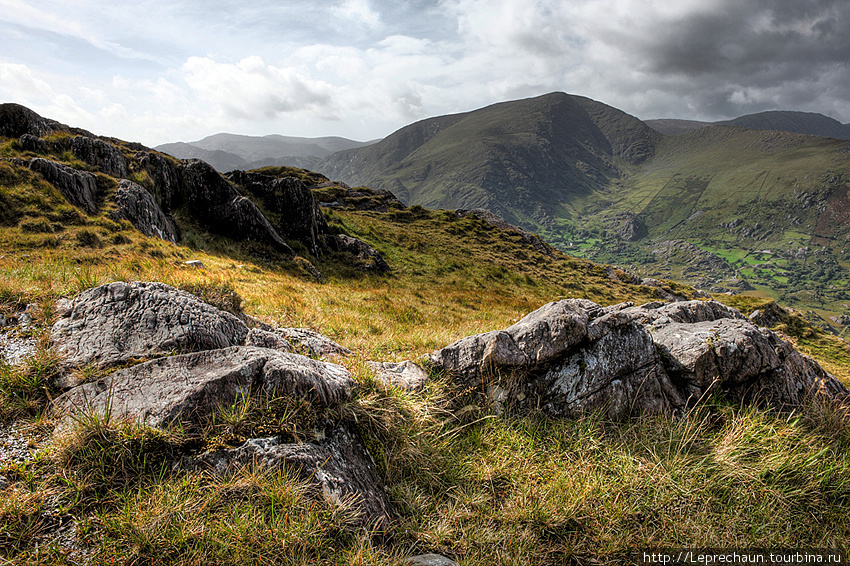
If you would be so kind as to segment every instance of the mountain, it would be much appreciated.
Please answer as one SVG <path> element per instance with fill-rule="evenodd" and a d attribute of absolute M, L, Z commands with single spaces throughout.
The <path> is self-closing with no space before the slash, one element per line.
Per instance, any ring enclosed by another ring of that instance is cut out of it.
<path fill-rule="evenodd" d="M 662 136 L 635 118 L 611 107 L 586 98 L 559 93 L 553 93 L 539 97 L 497 104 L 472 112 L 429 119 L 407 126 L 370 147 L 338 152 L 320 163 L 317 169 L 324 174 L 352 185 L 367 185 L 373 188 L 390 190 L 406 203 L 433 208 L 485 208 L 503 217 L 509 222 L 533 229 L 552 224 L 556 218 L 571 217 L 570 203 L 583 199 L 621 175 L 622 167 L 641 163 L 650 157 Z"/>
<path fill-rule="evenodd" d="M 818 113 L 787 111 L 768 111 L 739 117 L 732 120 L 713 122 L 706 122 L 672 119 L 666 119 L 646 120 L 646 124 L 660 132 L 667 135 L 675 135 L 711 125 L 728 125 L 757 130 L 772 130 L 843 139 L 850 139 L 850 125 L 842 124 L 836 120 Z"/>
<path fill-rule="evenodd" d="M 339 137 L 321 137 L 315 138 L 291 137 L 274 134 L 262 137 L 220 133 L 192 142 L 176 142 L 159 145 L 155 149 L 181 159 L 199 158 L 207 161 L 217 170 L 222 172 L 238 169 L 248 170 L 268 166 L 288 166 L 308 168 L 317 163 L 321 159 L 341 150 L 364 147 L 375 142 L 359 142 Z"/>
<path fill-rule="evenodd" d="M 850 143 L 834 138 L 725 125 L 678 122 L 666 124 L 681 134 L 666 137 L 634 117 L 597 101 L 560 92 L 535 98 L 502 103 L 466 113 L 423 120 L 398 131 L 373 146 L 339 152 L 320 162 L 319 171 L 346 183 L 390 190 L 406 203 L 446 209 L 484 208 L 540 236 L 563 251 L 596 260 L 626 266 L 646 277 L 672 278 L 710 290 L 766 294 L 807 310 L 837 331 L 847 328 L 834 321 L 850 314 L 845 289 L 850 283 L 847 244 L 850 233 Z M 807 124 L 844 126 L 821 115 L 770 112 L 735 120 L 739 125 L 805 128 Z"/>

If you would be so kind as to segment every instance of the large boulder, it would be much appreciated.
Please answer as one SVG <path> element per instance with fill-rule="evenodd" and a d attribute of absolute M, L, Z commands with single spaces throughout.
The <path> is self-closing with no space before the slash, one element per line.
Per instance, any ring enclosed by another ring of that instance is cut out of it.
<path fill-rule="evenodd" d="M 778 409 L 794 408 L 815 390 L 836 399 L 846 399 L 850 393 L 842 384 L 771 331 L 757 327 L 737 311 L 714 301 L 689 301 L 670 304 L 652 303 L 638 307 L 628 303 L 604 308 L 587 300 L 567 300 L 547 304 L 508 328 L 464 338 L 428 356 L 431 367 L 450 373 L 468 386 L 484 386 L 497 409 L 507 404 L 523 409 L 539 408 L 551 415 L 572 417 L 599 410 L 614 418 L 637 414 L 678 411 L 705 399 L 710 392 L 720 392 L 733 401 L 759 403 Z"/>
<path fill-rule="evenodd" d="M 315 486 L 317 495 L 333 505 L 350 505 L 357 515 L 357 522 L 371 531 L 385 530 L 392 516 L 391 507 L 384 487 L 371 456 L 364 447 L 357 434 L 345 427 L 340 427 L 331 432 L 322 443 L 286 443 L 277 438 L 250 439 L 239 447 L 207 454 L 194 459 L 192 466 L 213 470 L 220 473 L 253 465 L 268 469 L 283 468 Z"/>
<path fill-rule="evenodd" d="M 180 239 L 180 232 L 172 216 L 164 213 L 157 203 L 155 198 L 143 187 L 131 181 L 124 179 L 120 182 L 114 198 L 118 209 L 113 216 L 117 219 L 126 219 L 139 231 L 148 236 L 155 236 L 161 239 L 175 243 Z"/>
<path fill-rule="evenodd" d="M 58 319 L 50 333 L 57 351 L 69 366 L 93 364 L 97 366 L 109 366 L 140 358 L 164 355 L 173 352 L 209 350 L 243 344 L 248 331 L 246 325 L 237 317 L 207 304 L 193 295 L 161 283 L 139 282 L 127 283 L 115 282 L 87 290 L 57 306 Z"/>
<path fill-rule="evenodd" d="M 183 164 L 181 168 L 186 200 L 190 203 L 190 212 L 204 227 L 212 232 L 240 240 L 252 240 L 269 244 L 291 255 L 295 255 L 258 208 L 208 164 L 199 160 L 191 160 Z"/>
<path fill-rule="evenodd" d="M 276 338 L 274 339 L 283 341 L 294 350 L 316 358 L 330 358 L 350 355 L 351 351 L 323 335 L 314 331 L 304 328 L 275 328 L 270 331 Z M 249 340 L 259 340 L 259 338 L 249 336 Z M 258 331 L 254 336 L 260 336 Z M 287 349 L 283 345 L 280 349 Z M 266 340 L 271 338 L 266 335 Z"/>
<path fill-rule="evenodd" d="M 329 233 L 326 221 L 311 190 L 299 179 L 292 177 L 277 178 L 257 173 L 247 173 L 240 170 L 226 174 L 226 178 L 240 186 L 244 190 L 259 199 L 265 209 L 277 216 L 276 229 L 282 236 L 302 242 L 313 255 L 318 255 L 323 247 L 322 236 Z"/>
<path fill-rule="evenodd" d="M 496 370 L 507 371 L 518 369 L 529 371 L 546 362 L 553 361 L 586 338 L 589 317 L 596 312 L 601 312 L 602 307 L 583 299 L 570 299 L 547 304 L 526 316 L 505 330 L 493 331 L 464 338 L 432 354 L 430 358 L 431 365 L 460 377 L 469 385 L 479 385 L 483 377 Z"/>
<path fill-rule="evenodd" d="M 89 214 L 95 214 L 97 210 L 97 197 L 98 193 L 96 178 L 90 173 L 77 170 L 65 165 L 43 158 L 34 158 L 29 161 L 29 168 L 40 175 L 60 192 L 69 203 L 83 210 Z"/>
<path fill-rule="evenodd" d="M 335 406 L 350 398 L 355 386 L 348 370 L 335 364 L 313 360 L 300 355 L 247 346 L 239 346 L 159 358 L 118 371 L 102 379 L 76 386 L 54 400 L 54 413 L 68 420 L 79 414 L 98 414 L 120 420 L 135 420 L 152 427 L 163 428 L 175 423 L 190 426 L 201 424 L 207 417 L 250 395 L 285 396 L 296 399 L 305 399 L 319 406 Z"/>

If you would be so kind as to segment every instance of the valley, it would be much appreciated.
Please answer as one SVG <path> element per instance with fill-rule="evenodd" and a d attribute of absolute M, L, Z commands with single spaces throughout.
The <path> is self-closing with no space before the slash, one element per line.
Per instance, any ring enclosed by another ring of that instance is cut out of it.
<path fill-rule="evenodd" d="M 539 236 L 564 252 L 626 268 L 641 276 L 672 279 L 713 292 L 748 293 L 772 298 L 806 312 L 816 323 L 837 333 L 846 333 L 847 299 L 850 223 L 847 183 L 850 172 L 850 141 L 788 132 L 710 124 L 674 135 L 663 135 L 637 119 L 602 103 L 561 93 L 554 93 L 536 98 L 504 103 L 467 113 L 430 119 L 408 126 L 372 146 L 339 152 L 325 159 L 317 168 L 327 175 L 354 185 L 364 185 L 393 191 L 403 202 L 435 208 L 484 208 Z M 790 112 L 797 123 L 807 118 Z"/>

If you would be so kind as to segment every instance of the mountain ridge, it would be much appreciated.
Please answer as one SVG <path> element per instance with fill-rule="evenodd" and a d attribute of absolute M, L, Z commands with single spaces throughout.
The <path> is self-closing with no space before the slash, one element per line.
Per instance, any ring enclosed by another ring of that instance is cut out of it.
<path fill-rule="evenodd" d="M 767 111 L 743 116 L 729 120 L 709 122 L 683 119 L 662 119 L 644 120 L 649 126 L 666 135 L 675 135 L 703 127 L 722 125 L 735 126 L 758 130 L 773 130 L 841 139 L 850 139 L 850 125 L 841 123 L 837 120 L 819 113 L 792 111 Z"/>
<path fill-rule="evenodd" d="M 360 142 L 336 136 L 328 136 L 312 138 L 288 136 L 273 134 L 262 136 L 251 136 L 227 133 L 217 133 L 193 142 L 173 142 L 159 145 L 153 148 L 181 159 L 198 158 L 203 159 L 212 165 L 218 172 L 225 172 L 237 169 L 252 169 L 269 166 L 290 166 L 306 168 L 317 163 L 321 159 L 341 150 L 368 146 L 375 141 Z"/>

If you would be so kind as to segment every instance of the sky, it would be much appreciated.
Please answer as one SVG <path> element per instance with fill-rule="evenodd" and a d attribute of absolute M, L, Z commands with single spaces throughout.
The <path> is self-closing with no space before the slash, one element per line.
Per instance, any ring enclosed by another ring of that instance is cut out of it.
<path fill-rule="evenodd" d="M 255 0 L 248 2 L 217 0 L 0 0 L 0 101 L 20 103 L 47 117 L 103 135 L 153 145 L 176 141 L 192 141 L 219 132 L 253 135 L 277 134 L 310 137 L 336 135 L 361 141 L 381 138 L 406 125 L 425 118 L 477 109 L 494 103 L 561 91 L 593 98 L 643 119 L 676 118 L 714 121 L 766 110 L 795 110 L 821 113 L 850 123 L 850 0 Z"/>

